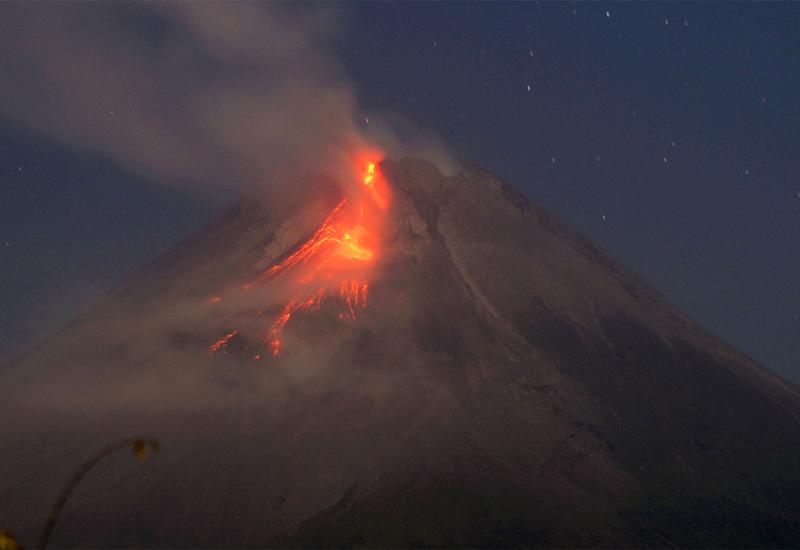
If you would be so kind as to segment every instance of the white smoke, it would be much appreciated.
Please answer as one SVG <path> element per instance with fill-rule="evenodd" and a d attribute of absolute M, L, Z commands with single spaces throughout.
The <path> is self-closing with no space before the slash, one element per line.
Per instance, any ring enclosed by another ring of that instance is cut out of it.
<path fill-rule="evenodd" d="M 354 98 L 351 85 L 330 50 L 340 27 L 338 14 L 328 6 L 306 6 L 301 10 L 284 5 L 249 3 L 68 3 L 7 3 L 0 6 L 0 114 L 50 135 L 72 148 L 102 153 L 152 180 L 181 185 L 215 185 L 242 191 L 266 185 L 272 175 L 300 165 L 310 170 L 339 161 L 362 140 L 354 122 Z"/>

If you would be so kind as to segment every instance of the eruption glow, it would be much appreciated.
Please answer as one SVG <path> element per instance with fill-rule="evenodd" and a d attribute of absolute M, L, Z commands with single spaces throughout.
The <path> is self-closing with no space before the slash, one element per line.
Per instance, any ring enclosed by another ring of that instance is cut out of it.
<path fill-rule="evenodd" d="M 282 351 L 282 331 L 293 315 L 301 311 L 319 308 L 324 298 L 339 296 L 344 310 L 338 314 L 340 319 L 356 319 L 356 309 L 366 307 L 369 288 L 369 272 L 378 254 L 383 214 L 390 202 L 386 184 L 378 175 L 375 163 L 370 162 L 366 166 L 361 185 L 356 195 L 340 201 L 310 238 L 282 261 L 271 266 L 252 281 L 243 286 L 243 290 L 248 291 L 280 277 L 289 279 L 292 296 L 271 322 L 264 337 L 264 345 L 274 357 Z M 211 354 L 224 348 L 239 332 L 231 330 L 208 348 Z M 259 359 L 263 356 L 259 352 L 253 359 Z M 217 296 L 212 301 L 218 302 Z"/>
<path fill-rule="evenodd" d="M 212 354 L 227 345 L 232 338 L 238 334 L 238 331 L 234 330 L 235 331 L 231 331 L 215 342 L 209 347 L 209 353 Z"/>

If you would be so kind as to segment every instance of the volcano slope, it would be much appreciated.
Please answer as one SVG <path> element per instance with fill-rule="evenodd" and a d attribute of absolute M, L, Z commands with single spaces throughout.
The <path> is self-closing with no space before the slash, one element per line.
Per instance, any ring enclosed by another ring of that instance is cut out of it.
<path fill-rule="evenodd" d="M 52 503 L 77 464 L 108 442 L 139 433 L 159 437 L 164 448 L 157 458 L 139 464 L 123 454 L 111 456 L 91 471 L 69 500 L 51 537 L 53 547 L 171 546 L 793 546 L 800 540 L 800 399 L 798 388 L 764 369 L 680 313 L 640 279 L 523 196 L 483 171 L 471 170 L 446 178 L 429 162 L 407 159 L 379 165 L 394 193 L 380 261 L 370 287 L 369 301 L 355 319 L 340 320 L 335 298 L 322 303 L 318 311 L 299 312 L 285 328 L 283 354 L 252 362 L 246 337 L 232 339 L 221 354 L 208 355 L 208 344 L 230 328 L 212 321 L 204 302 L 226 285 L 238 284 L 289 254 L 316 229 L 338 197 L 326 192 L 272 214 L 256 202 L 245 202 L 148 267 L 30 355 L 1 370 L 0 527 L 12 530 L 22 542 L 34 541 Z"/>

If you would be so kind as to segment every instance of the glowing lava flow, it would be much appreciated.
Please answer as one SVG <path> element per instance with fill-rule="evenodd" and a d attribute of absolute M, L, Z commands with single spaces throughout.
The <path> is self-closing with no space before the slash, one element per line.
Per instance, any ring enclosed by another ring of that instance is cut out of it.
<path fill-rule="evenodd" d="M 218 351 L 222 348 L 226 346 L 231 339 L 239 333 L 235 330 L 231 331 L 215 342 L 209 347 L 209 354 L 212 354 Z"/>
<path fill-rule="evenodd" d="M 356 196 L 341 200 L 313 235 L 294 252 L 280 262 L 269 267 L 254 280 L 243 287 L 246 292 L 277 277 L 293 275 L 291 285 L 293 297 L 274 318 L 266 332 L 264 343 L 274 357 L 282 351 L 281 333 L 294 314 L 304 310 L 319 309 L 322 301 L 330 295 L 338 295 L 346 309 L 338 315 L 340 319 L 356 319 L 356 309 L 366 306 L 369 284 L 366 279 L 369 269 L 373 264 L 377 253 L 383 211 L 388 207 L 388 193 L 384 182 L 378 178 L 375 163 L 368 163 L 363 177 L 361 191 Z M 214 353 L 227 345 L 238 332 L 233 330 L 209 347 L 209 353 Z M 261 358 L 260 352 L 253 359 Z"/>

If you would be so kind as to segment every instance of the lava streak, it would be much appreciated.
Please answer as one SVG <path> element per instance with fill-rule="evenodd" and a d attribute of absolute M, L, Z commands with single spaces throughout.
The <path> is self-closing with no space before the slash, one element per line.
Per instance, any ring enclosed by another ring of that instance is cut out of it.
<path fill-rule="evenodd" d="M 322 301 L 329 297 L 338 297 L 343 307 L 339 319 L 356 319 L 356 310 L 366 306 L 369 287 L 369 274 L 380 249 L 380 237 L 384 214 L 389 202 L 388 190 L 384 181 L 379 176 L 375 163 L 366 163 L 358 192 L 340 201 L 310 238 L 286 258 L 265 270 L 252 281 L 244 285 L 243 290 L 248 291 L 280 277 L 289 282 L 291 298 L 271 321 L 265 333 L 264 343 L 273 357 L 282 351 L 281 332 L 294 315 L 301 311 L 320 308 Z M 224 347 L 238 332 L 233 330 L 209 348 L 209 353 L 213 353 Z M 254 358 L 261 358 L 260 352 Z"/>
<path fill-rule="evenodd" d="M 209 348 L 209 354 L 213 354 L 226 346 L 230 341 L 234 337 L 238 334 L 238 331 L 234 330 L 224 335 L 224 336 L 212 344 Z"/>
<path fill-rule="evenodd" d="M 280 336 L 283 328 L 289 321 L 294 313 L 302 310 L 314 308 L 319 309 L 321 301 L 324 299 L 325 295 L 324 289 L 320 289 L 316 296 L 304 300 L 299 302 L 293 300 L 286 304 L 282 310 L 273 321 L 268 333 L 268 341 L 270 352 L 273 356 L 277 356 L 281 350 L 281 343 Z"/>

